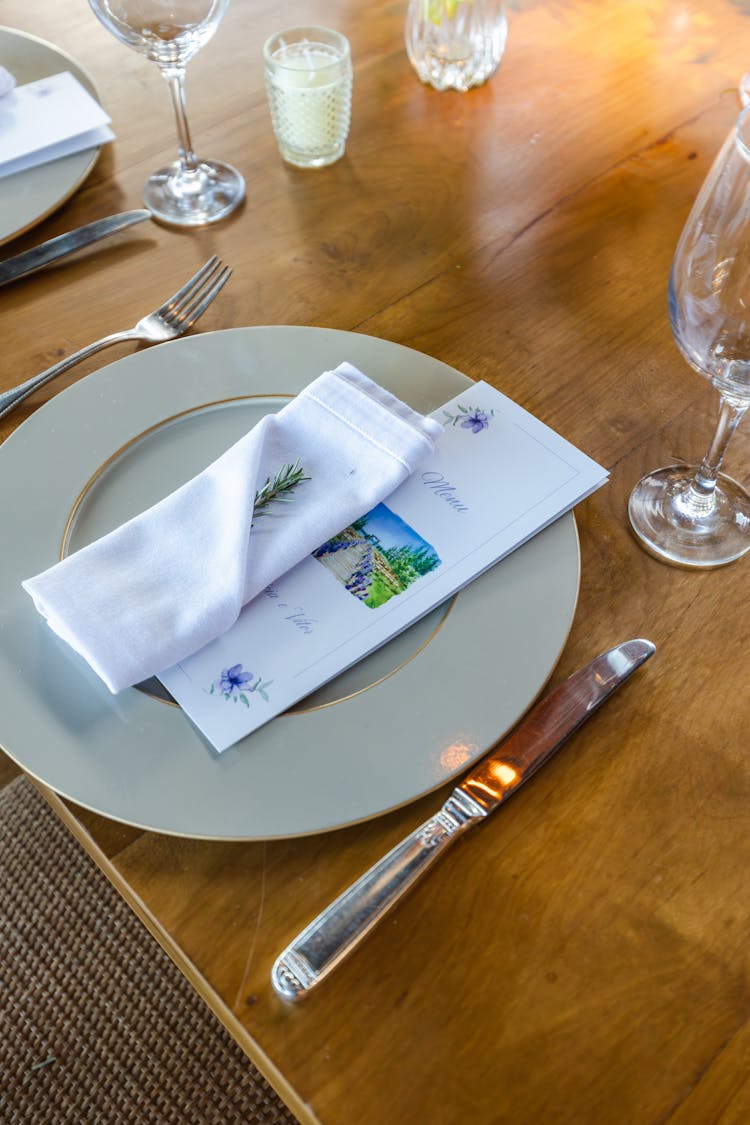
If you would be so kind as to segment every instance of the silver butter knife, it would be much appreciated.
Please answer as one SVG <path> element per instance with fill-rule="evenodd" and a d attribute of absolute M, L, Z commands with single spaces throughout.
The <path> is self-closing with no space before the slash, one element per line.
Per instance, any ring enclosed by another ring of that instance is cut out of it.
<path fill-rule="evenodd" d="M 307 994 L 346 957 L 385 914 L 461 834 L 491 814 L 546 763 L 572 733 L 655 651 L 655 646 L 649 640 L 633 638 L 596 657 L 540 701 L 506 739 L 484 758 L 450 795 L 438 813 L 426 821 L 355 882 L 294 939 L 275 962 L 270 976 L 277 993 L 286 1000 L 296 1000 Z"/>
<path fill-rule="evenodd" d="M 67 233 L 55 237 L 29 250 L 23 252 L 0 263 L 0 285 L 16 280 L 45 266 L 94 242 L 151 217 L 151 213 L 143 208 L 121 213 L 97 220 Z"/>

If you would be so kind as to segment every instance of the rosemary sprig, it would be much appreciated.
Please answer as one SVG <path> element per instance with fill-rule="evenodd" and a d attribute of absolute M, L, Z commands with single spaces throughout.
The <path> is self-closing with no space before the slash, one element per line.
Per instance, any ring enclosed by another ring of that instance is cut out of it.
<path fill-rule="evenodd" d="M 260 489 L 256 491 L 254 502 L 253 517 L 264 515 L 269 504 L 276 502 L 292 502 L 295 497 L 291 494 L 300 483 L 311 480 L 305 473 L 299 459 L 293 464 L 286 464 L 272 477 L 268 477 Z"/>

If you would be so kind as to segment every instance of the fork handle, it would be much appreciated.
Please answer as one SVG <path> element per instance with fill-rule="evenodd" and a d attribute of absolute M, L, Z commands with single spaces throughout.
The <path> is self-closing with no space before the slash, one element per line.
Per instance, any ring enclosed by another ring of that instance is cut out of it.
<path fill-rule="evenodd" d="M 2 418 L 36 390 L 76 364 L 88 358 L 99 351 L 118 342 L 142 338 L 132 329 L 117 332 L 101 338 L 71 354 L 49 368 L 11 389 L 0 394 L 0 418 Z"/>

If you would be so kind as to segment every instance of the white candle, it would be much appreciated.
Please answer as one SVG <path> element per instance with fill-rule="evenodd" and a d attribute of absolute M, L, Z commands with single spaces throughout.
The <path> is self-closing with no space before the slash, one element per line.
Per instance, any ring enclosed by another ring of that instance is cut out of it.
<path fill-rule="evenodd" d="M 292 163 L 306 167 L 315 167 L 330 163 L 342 155 L 349 127 L 351 100 L 351 67 L 346 40 L 334 32 L 325 33 L 336 38 L 333 42 L 323 40 L 322 29 L 302 29 L 308 34 L 295 38 L 292 32 L 281 33 L 266 44 L 266 81 L 273 126 L 283 157 Z"/>

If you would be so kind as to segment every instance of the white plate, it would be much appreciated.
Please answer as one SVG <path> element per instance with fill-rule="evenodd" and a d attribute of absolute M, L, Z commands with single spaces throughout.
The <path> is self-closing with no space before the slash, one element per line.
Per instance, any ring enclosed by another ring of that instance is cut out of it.
<path fill-rule="evenodd" d="M 94 147 L 23 172 L 0 179 L 0 245 L 23 233 L 45 218 L 73 194 L 92 170 L 100 150 Z M 76 61 L 55 46 L 28 34 L 6 27 L 0 27 L 0 64 L 14 75 L 19 86 L 64 71 L 70 71 L 96 99 L 100 100 L 92 78 Z"/>
<path fill-rule="evenodd" d="M 471 382 L 450 367 L 402 346 L 355 333 L 304 327 L 257 327 L 195 336 L 142 351 L 104 368 L 64 391 L 35 413 L 0 447 L 0 521 L 4 543 L 0 558 L 0 745 L 28 772 L 62 794 L 113 819 L 172 834 L 221 839 L 271 838 L 313 833 L 372 817 L 416 798 L 461 773 L 515 723 L 542 689 L 566 640 L 576 605 L 579 577 L 578 539 L 572 513 L 562 518 L 439 609 L 293 711 L 278 717 L 219 758 L 178 709 L 132 688 L 114 698 L 88 668 L 45 626 L 19 582 L 57 560 L 72 510 L 81 499 L 68 531 L 73 548 L 118 524 L 204 467 L 266 410 L 277 408 L 321 372 L 347 359 L 421 411 L 432 411 Z"/>

